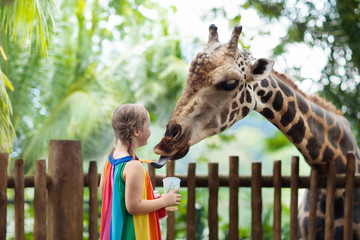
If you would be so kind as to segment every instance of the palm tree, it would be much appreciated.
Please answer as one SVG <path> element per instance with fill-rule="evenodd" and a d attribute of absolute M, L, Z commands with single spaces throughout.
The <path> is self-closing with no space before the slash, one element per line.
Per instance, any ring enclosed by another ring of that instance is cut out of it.
<path fill-rule="evenodd" d="M 166 20 L 167 10 L 147 0 L 136 4 L 129 1 L 115 1 L 103 6 L 98 0 L 73 2 L 65 0 L 57 5 L 59 10 L 51 16 L 56 25 L 50 39 L 45 56 L 39 51 L 29 53 L 27 49 L 21 48 L 19 42 L 7 41 L 7 48 L 10 53 L 6 66 L 9 70 L 7 74 L 14 87 L 14 91 L 9 94 L 13 108 L 12 123 L 16 132 L 16 139 L 14 140 L 13 157 L 25 159 L 25 167 L 30 171 L 33 165 L 33 160 L 47 157 L 48 143 L 50 139 L 74 139 L 82 141 L 84 159 L 95 159 L 107 152 L 113 138 L 110 125 L 112 112 L 116 105 L 126 102 L 141 102 L 162 118 L 171 114 L 170 108 L 175 102 L 182 85 L 186 78 L 187 66 L 181 59 L 180 40 L 178 36 L 173 36 L 168 33 L 169 27 Z M 158 13 L 159 18 L 153 19 L 145 16 L 139 9 L 145 10 L 148 8 Z M 31 46 L 36 46 L 36 39 L 32 39 Z"/>
<path fill-rule="evenodd" d="M 1 107 L 2 111 L 0 114 L 0 151 L 11 151 L 12 147 L 12 142 L 14 135 L 14 128 L 10 117 L 12 113 L 12 105 L 7 90 L 13 91 L 14 89 L 11 80 L 7 76 L 9 70 L 7 62 L 10 51 L 8 47 L 10 42 L 15 42 L 19 44 L 18 47 L 24 48 L 27 45 L 29 52 L 31 49 L 31 44 L 26 44 L 27 41 L 33 39 L 33 32 L 35 36 L 36 50 L 40 52 L 42 55 L 46 54 L 49 39 L 52 32 L 53 26 L 52 11 L 54 3 L 53 0 L 42 0 L 38 1 L 32 0 L 19 0 L 17 1 L 5 1 L 0 4 L 0 17 L 1 21 L 0 26 L 1 35 L 0 40 L 0 91 Z"/>

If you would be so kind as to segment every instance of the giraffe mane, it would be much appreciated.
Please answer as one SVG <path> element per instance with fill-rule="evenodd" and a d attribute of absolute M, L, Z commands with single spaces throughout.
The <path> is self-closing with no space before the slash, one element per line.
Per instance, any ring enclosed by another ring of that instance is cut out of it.
<path fill-rule="evenodd" d="M 277 72 L 278 71 L 273 70 L 272 72 L 277 78 L 285 83 L 303 96 L 307 99 L 320 106 L 329 111 L 342 116 L 343 114 L 342 112 L 335 107 L 332 103 L 321 97 L 315 94 L 311 95 L 306 94 L 306 93 L 299 89 L 299 87 L 295 84 L 294 80 L 287 76 L 286 74 Z"/>

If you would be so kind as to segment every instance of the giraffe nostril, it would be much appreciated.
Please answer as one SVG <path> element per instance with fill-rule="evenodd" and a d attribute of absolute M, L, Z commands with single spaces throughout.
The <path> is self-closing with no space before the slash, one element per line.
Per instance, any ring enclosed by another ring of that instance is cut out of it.
<path fill-rule="evenodd" d="M 181 132 L 181 126 L 177 124 L 173 124 L 175 125 L 168 126 L 167 130 L 165 134 L 165 136 L 173 138 L 177 137 Z"/>

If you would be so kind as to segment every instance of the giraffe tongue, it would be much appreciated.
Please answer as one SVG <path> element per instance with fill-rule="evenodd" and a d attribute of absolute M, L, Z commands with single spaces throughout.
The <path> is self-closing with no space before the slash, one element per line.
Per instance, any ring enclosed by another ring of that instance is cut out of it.
<path fill-rule="evenodd" d="M 162 168 L 167 162 L 171 157 L 172 156 L 160 156 L 159 160 L 156 162 L 151 162 L 151 165 L 155 168 Z"/>

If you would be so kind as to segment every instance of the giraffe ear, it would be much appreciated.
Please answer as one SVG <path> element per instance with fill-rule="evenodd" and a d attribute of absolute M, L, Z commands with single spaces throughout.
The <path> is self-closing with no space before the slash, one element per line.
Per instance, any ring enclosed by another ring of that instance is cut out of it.
<path fill-rule="evenodd" d="M 256 81 L 262 80 L 266 78 L 271 72 L 273 69 L 273 68 L 275 61 L 271 59 L 263 58 L 261 58 L 257 60 L 251 65 L 251 75 L 253 80 Z"/>

